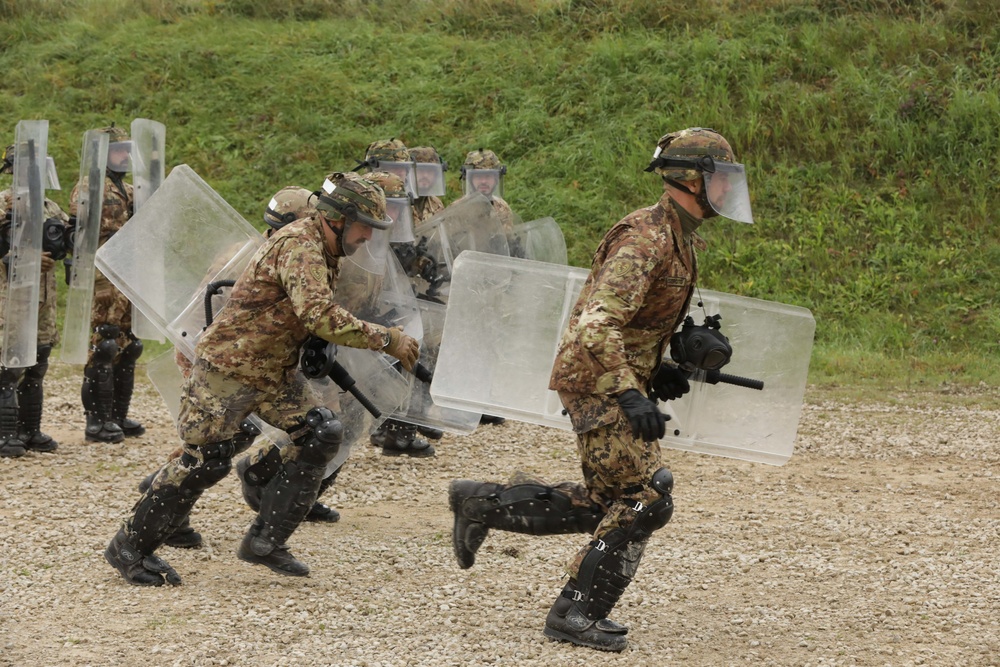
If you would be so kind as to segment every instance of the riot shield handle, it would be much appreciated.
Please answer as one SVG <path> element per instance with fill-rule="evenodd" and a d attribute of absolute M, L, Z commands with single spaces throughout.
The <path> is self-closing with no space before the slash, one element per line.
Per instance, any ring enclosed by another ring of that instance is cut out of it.
<path fill-rule="evenodd" d="M 355 380 L 349 373 L 336 359 L 336 345 L 316 336 L 312 336 L 303 345 L 300 365 L 305 376 L 310 379 L 329 378 L 343 390 L 352 394 L 365 409 L 377 419 L 381 417 L 382 413 L 368 397 L 358 388 Z"/>

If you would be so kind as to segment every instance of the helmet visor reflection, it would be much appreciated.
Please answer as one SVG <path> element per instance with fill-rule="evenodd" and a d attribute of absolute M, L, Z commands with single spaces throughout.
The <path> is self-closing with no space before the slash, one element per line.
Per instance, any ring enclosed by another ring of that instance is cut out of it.
<path fill-rule="evenodd" d="M 435 196 L 440 197 L 445 195 L 445 190 L 444 169 L 442 164 L 436 163 L 416 163 L 416 173 L 417 195 L 421 197 L 428 196 Z"/>

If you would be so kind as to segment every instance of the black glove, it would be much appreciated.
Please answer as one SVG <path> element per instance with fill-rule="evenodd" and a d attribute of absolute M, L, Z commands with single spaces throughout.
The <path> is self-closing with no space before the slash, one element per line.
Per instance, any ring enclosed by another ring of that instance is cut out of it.
<path fill-rule="evenodd" d="M 661 363 L 650 384 L 652 389 L 651 398 L 664 401 L 677 399 L 690 391 L 690 385 L 687 378 L 687 374 L 679 368 L 670 364 Z"/>
<path fill-rule="evenodd" d="M 641 437 L 644 442 L 656 441 L 665 436 L 666 416 L 658 410 L 655 402 L 648 399 L 635 389 L 629 389 L 618 395 L 617 400 L 629 422 L 631 426 L 633 437 Z"/>

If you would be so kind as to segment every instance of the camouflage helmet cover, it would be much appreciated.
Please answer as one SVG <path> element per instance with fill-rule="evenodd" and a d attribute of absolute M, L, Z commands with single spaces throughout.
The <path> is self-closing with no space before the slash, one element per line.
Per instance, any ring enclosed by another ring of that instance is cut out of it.
<path fill-rule="evenodd" d="M 686 169 L 677 167 L 655 166 L 657 158 L 662 157 L 694 158 L 708 156 L 721 161 L 734 162 L 734 153 L 728 141 L 720 134 L 709 128 L 694 127 L 666 134 L 660 138 L 650 166 L 646 171 L 653 171 L 663 177 L 683 182 L 694 181 L 702 177 L 697 169 Z"/>
<path fill-rule="evenodd" d="M 98 130 L 109 135 L 109 142 L 113 143 L 118 142 L 129 141 L 129 136 L 125 128 L 115 126 L 113 123 L 112 125 L 101 128 Z"/>
<path fill-rule="evenodd" d="M 293 185 L 284 187 L 273 196 L 267 206 L 263 217 L 266 224 L 275 229 L 280 229 L 291 222 L 310 215 L 315 209 L 310 199 L 313 193 L 305 188 Z"/>
<path fill-rule="evenodd" d="M 439 163 L 443 165 L 447 171 L 447 164 L 440 156 L 434 147 L 430 146 L 421 146 L 408 149 L 410 156 L 415 162 L 422 163 Z"/>
<path fill-rule="evenodd" d="M 339 217 L 343 215 L 349 219 L 356 220 L 377 229 L 389 229 L 393 221 L 386 216 L 386 197 L 381 187 L 355 172 L 334 172 L 327 176 L 321 189 L 316 192 L 315 208 L 327 214 L 332 213 Z"/>
<path fill-rule="evenodd" d="M 501 162 L 497 155 L 492 150 L 480 148 L 468 153 L 462 166 L 462 174 L 469 169 L 491 170 L 492 169 L 498 170 L 502 173 L 506 173 L 506 168 Z"/>
<path fill-rule="evenodd" d="M 369 181 L 381 187 L 386 198 L 406 198 L 409 196 L 403 181 L 398 175 L 380 171 L 373 171 L 365 174 L 364 178 Z"/>
<path fill-rule="evenodd" d="M 378 161 L 403 162 L 407 162 L 411 161 L 411 156 L 409 151 L 403 142 L 397 139 L 393 138 L 388 140 L 379 140 L 371 143 L 366 150 L 365 158 L 365 162 L 369 167 L 373 168 L 377 166 Z"/>

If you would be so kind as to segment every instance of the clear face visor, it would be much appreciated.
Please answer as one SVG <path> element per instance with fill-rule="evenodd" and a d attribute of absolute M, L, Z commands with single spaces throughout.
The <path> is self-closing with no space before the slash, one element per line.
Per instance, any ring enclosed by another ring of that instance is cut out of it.
<path fill-rule="evenodd" d="M 61 188 L 56 169 L 54 160 L 51 156 L 47 156 L 46 159 L 45 174 L 46 182 L 45 189 L 52 190 L 60 190 Z"/>
<path fill-rule="evenodd" d="M 734 221 L 751 224 L 753 220 L 749 193 L 744 165 L 737 163 L 731 163 L 720 161 L 714 161 L 714 171 L 703 171 L 703 177 L 708 201 L 713 210 L 720 215 Z"/>
<path fill-rule="evenodd" d="M 132 141 L 122 141 L 120 142 L 111 142 L 108 147 L 107 168 L 112 171 L 123 173 L 131 171 L 131 161 Z"/>
<path fill-rule="evenodd" d="M 417 186 L 414 166 L 414 162 L 403 162 L 379 160 L 377 164 L 377 171 L 383 171 L 398 176 L 403 182 L 406 192 L 417 197 Z"/>
<path fill-rule="evenodd" d="M 345 259 L 370 274 L 381 275 L 385 274 L 389 248 L 389 242 L 390 230 L 375 229 L 356 221 L 345 221 L 343 236 L 345 249 L 349 246 L 354 250 L 346 255 Z"/>
<path fill-rule="evenodd" d="M 441 197 L 445 195 L 445 186 L 444 165 L 439 163 L 423 163 L 417 162 L 415 165 L 417 191 L 417 197 L 434 196 Z"/>
<path fill-rule="evenodd" d="M 394 220 L 390 231 L 389 238 L 389 243 L 411 243 L 415 241 L 412 212 L 409 198 L 401 197 L 386 198 L 386 214 Z"/>
<path fill-rule="evenodd" d="M 504 193 L 503 182 L 504 170 L 496 169 L 466 169 L 464 173 L 464 194 L 467 195 L 475 193 L 479 193 L 489 198 L 497 197 L 504 198 Z"/>

